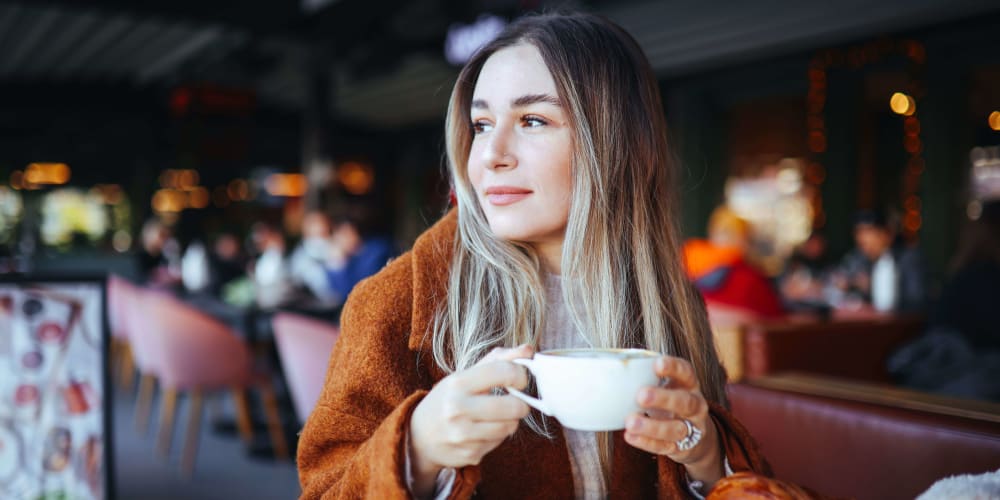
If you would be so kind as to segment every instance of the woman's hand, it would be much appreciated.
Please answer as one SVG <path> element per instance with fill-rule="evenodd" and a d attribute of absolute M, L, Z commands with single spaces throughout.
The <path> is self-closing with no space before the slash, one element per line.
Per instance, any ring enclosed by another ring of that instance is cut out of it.
<path fill-rule="evenodd" d="M 683 359 L 666 356 L 656 361 L 654 369 L 659 377 L 669 379 L 669 384 L 664 387 L 649 387 L 641 389 L 637 395 L 637 402 L 646 411 L 631 415 L 626 422 L 625 441 L 636 447 L 656 455 L 664 455 L 672 460 L 685 466 L 692 479 L 702 481 L 708 488 L 724 476 L 723 456 L 717 431 L 708 411 L 708 405 L 700 390 L 696 375 L 690 363 Z M 688 428 L 685 419 L 702 432 L 701 440 L 688 450 L 681 450 L 676 443 L 688 436 Z"/>
<path fill-rule="evenodd" d="M 450 375 L 441 380 L 418 405 L 411 416 L 409 433 L 412 471 L 414 475 L 414 495 L 425 496 L 432 494 L 437 474 L 445 467 L 459 467 L 478 464 L 485 455 L 494 449 L 517 430 L 520 420 L 529 414 L 530 409 L 525 403 L 510 395 L 496 396 L 491 392 L 494 387 L 513 387 L 523 389 L 528 383 L 526 369 L 509 361 L 514 359 L 531 357 L 534 351 L 529 345 L 511 349 L 496 348 L 473 367 Z"/>

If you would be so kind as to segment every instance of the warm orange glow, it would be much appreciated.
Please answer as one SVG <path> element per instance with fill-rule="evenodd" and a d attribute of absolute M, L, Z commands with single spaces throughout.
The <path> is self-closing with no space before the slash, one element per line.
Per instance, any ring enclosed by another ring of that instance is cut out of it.
<path fill-rule="evenodd" d="M 23 179 L 26 184 L 51 185 L 58 185 L 68 183 L 71 173 L 69 167 L 64 163 L 31 163 L 26 170 Z"/>
<path fill-rule="evenodd" d="M 921 201 L 919 197 L 915 195 L 910 195 L 904 203 L 904 208 L 909 212 L 919 212 L 921 208 Z"/>
<path fill-rule="evenodd" d="M 989 116 L 988 121 L 990 128 L 995 131 L 1000 131 L 1000 111 L 993 111 Z"/>
<path fill-rule="evenodd" d="M 22 171 L 18 170 L 14 170 L 10 176 L 10 183 L 12 188 L 16 190 L 21 190 L 24 186 L 24 175 Z"/>
<path fill-rule="evenodd" d="M 242 179 L 235 179 L 228 184 L 227 191 L 228 196 L 232 201 L 247 200 L 250 198 L 249 193 L 249 185 L 247 181 Z"/>
<path fill-rule="evenodd" d="M 338 180 L 349 193 L 356 195 L 361 195 L 369 193 L 374 185 L 375 180 L 373 170 L 371 166 L 357 162 L 348 162 L 341 165 L 338 169 Z"/>
<path fill-rule="evenodd" d="M 172 213 L 179 212 L 185 208 L 187 204 L 187 195 L 182 191 L 171 189 L 161 189 L 156 191 L 152 199 L 151 204 L 153 211 L 165 213 Z"/>
<path fill-rule="evenodd" d="M 110 205 L 116 205 L 122 202 L 123 198 L 123 192 L 120 185 L 114 184 L 96 184 L 91 190 L 92 193 L 101 197 L 104 203 Z"/>
<path fill-rule="evenodd" d="M 159 183 L 161 187 L 166 188 L 170 188 L 174 187 L 175 183 L 175 170 L 169 169 L 162 172 L 159 177 Z"/>
<path fill-rule="evenodd" d="M 207 207 L 210 201 L 210 195 L 207 189 L 201 186 L 197 186 L 188 192 L 188 205 L 192 208 L 200 209 Z"/>
<path fill-rule="evenodd" d="M 295 197 L 303 196 L 307 192 L 308 183 L 305 175 L 296 173 L 290 173 L 282 174 L 271 174 L 266 181 L 266 191 L 272 196 Z"/>
<path fill-rule="evenodd" d="M 819 131 L 814 131 L 809 133 L 808 145 L 811 152 L 817 153 L 821 153 L 826 151 L 827 146 L 826 135 Z"/>
<path fill-rule="evenodd" d="M 815 162 L 806 167 L 805 178 L 808 183 L 816 185 L 822 184 L 825 180 L 826 173 L 824 167 L 820 164 Z"/>
<path fill-rule="evenodd" d="M 907 212 L 904 218 L 904 228 L 910 232 L 913 233 L 917 232 L 920 228 L 922 224 L 922 220 L 920 214 L 914 211 L 910 211 L 912 212 Z"/>
<path fill-rule="evenodd" d="M 916 105 L 914 99 L 905 93 L 898 92 L 893 94 L 890 100 L 890 108 L 897 114 L 905 116 L 912 116 L 916 111 Z"/>
<path fill-rule="evenodd" d="M 186 190 L 194 189 L 199 184 L 200 177 L 197 171 L 190 169 L 178 170 L 175 179 L 177 184 L 174 187 Z"/>

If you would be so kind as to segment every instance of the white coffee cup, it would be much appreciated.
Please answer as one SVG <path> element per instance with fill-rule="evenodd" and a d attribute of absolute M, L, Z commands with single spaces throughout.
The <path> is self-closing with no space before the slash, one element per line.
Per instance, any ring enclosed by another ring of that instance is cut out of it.
<path fill-rule="evenodd" d="M 556 417 L 564 427 L 585 431 L 610 431 L 624 429 L 627 415 L 641 411 L 637 401 L 638 391 L 644 387 L 660 385 L 660 379 L 654 371 L 654 362 L 662 355 L 652 351 L 640 349 L 588 349 L 543 350 L 530 359 L 516 359 L 512 362 L 525 366 L 535 378 L 540 398 L 535 398 L 513 388 L 507 388 L 508 392 L 546 415 Z"/>

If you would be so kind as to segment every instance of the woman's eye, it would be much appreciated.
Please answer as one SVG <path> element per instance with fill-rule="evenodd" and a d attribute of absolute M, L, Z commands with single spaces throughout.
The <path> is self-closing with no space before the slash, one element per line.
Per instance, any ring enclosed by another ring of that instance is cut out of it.
<path fill-rule="evenodd" d="M 482 134 L 480 133 L 486 132 L 492 129 L 492 125 L 484 121 L 480 120 L 472 122 L 472 129 L 475 135 Z"/>
<path fill-rule="evenodd" d="M 547 121 L 539 117 L 533 116 L 525 116 L 522 120 L 525 126 L 533 128 L 534 127 L 539 127 L 547 125 Z"/>

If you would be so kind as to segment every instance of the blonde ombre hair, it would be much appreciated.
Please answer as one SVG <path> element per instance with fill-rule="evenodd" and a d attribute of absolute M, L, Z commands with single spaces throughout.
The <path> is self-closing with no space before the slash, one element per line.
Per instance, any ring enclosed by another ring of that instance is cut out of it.
<path fill-rule="evenodd" d="M 486 60 L 498 50 L 525 42 L 537 48 L 552 76 L 573 130 L 573 193 L 561 260 L 563 295 L 575 324 L 595 347 L 643 347 L 691 361 L 706 399 L 725 405 L 724 374 L 718 361 L 701 298 L 685 277 L 680 254 L 677 198 L 678 168 L 668 153 L 666 128 L 657 81 L 643 52 L 633 38 L 612 22 L 590 14 L 530 16 L 513 23 L 502 35 L 475 54 L 460 73 L 451 97 L 445 126 L 450 175 L 458 204 L 458 229 L 446 300 L 438 311 L 433 339 L 435 362 L 448 372 L 469 368 L 493 348 L 537 344 L 544 327 L 546 304 L 540 259 L 527 244 L 495 238 L 468 178 L 467 166 L 473 137 L 470 108 L 477 77 Z M 528 420 L 534 431 L 545 432 L 538 423 Z"/>

